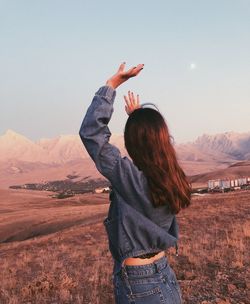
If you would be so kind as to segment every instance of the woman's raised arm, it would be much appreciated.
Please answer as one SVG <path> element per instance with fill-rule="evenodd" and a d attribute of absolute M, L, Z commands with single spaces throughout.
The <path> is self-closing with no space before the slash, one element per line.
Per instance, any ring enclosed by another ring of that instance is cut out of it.
<path fill-rule="evenodd" d="M 119 149 L 109 143 L 111 133 L 108 127 L 108 124 L 111 118 L 113 111 L 113 105 L 116 93 L 115 89 L 130 78 L 136 76 L 142 70 L 144 65 L 140 64 L 135 67 L 131 68 L 127 71 L 125 71 L 125 63 L 122 63 L 117 72 L 112 77 L 107 80 L 106 85 L 100 88 L 96 93 L 91 103 L 83 120 L 79 133 L 82 141 L 88 153 L 95 163 L 97 168 L 101 174 L 108 178 L 111 182 L 114 177 L 112 173 L 117 161 L 121 161 L 121 158 Z"/>

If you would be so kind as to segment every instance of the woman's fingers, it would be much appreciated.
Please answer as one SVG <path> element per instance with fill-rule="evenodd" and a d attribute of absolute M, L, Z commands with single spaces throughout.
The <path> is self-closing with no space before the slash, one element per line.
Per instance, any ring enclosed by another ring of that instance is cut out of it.
<path fill-rule="evenodd" d="M 129 109 L 127 105 L 125 105 L 125 110 L 128 115 L 130 115 L 130 113 Z"/>
<path fill-rule="evenodd" d="M 144 64 L 139 64 L 138 66 L 137 64 L 137 68 L 136 66 L 133 71 L 134 75 L 134 76 L 138 75 L 143 68 L 144 66 Z"/>
<path fill-rule="evenodd" d="M 125 110 L 128 115 L 132 114 L 131 113 L 131 109 L 130 102 L 127 96 L 124 95 L 125 102 L 126 102 L 125 106 Z"/>
<path fill-rule="evenodd" d="M 143 69 L 144 65 L 145 64 L 139 64 L 136 66 L 131 68 L 126 72 L 125 73 L 127 77 L 133 77 L 139 74 L 139 72 Z"/>
<path fill-rule="evenodd" d="M 129 91 L 128 94 L 130 102 L 131 103 L 134 105 L 136 103 L 135 100 L 134 93 Z"/>
<path fill-rule="evenodd" d="M 133 93 L 129 91 L 128 93 L 129 97 L 130 103 L 133 103 Z"/>
<path fill-rule="evenodd" d="M 139 72 L 144 68 L 144 64 L 138 64 L 135 70 L 137 71 L 135 72 Z"/>
<path fill-rule="evenodd" d="M 127 106 L 129 106 L 130 102 L 127 96 L 125 95 L 124 94 L 124 99 L 126 103 Z"/>
<path fill-rule="evenodd" d="M 129 91 L 128 92 L 128 96 L 124 95 L 124 99 L 126 104 L 125 107 L 126 112 L 130 115 L 134 110 L 140 107 L 139 100 L 139 95 L 136 95 L 136 98 L 133 92 Z"/>
<path fill-rule="evenodd" d="M 137 94 L 137 98 L 136 103 L 138 107 L 140 103 L 139 98 L 139 94 Z"/>
<path fill-rule="evenodd" d="M 124 62 L 119 66 L 118 71 L 118 73 L 124 72 L 125 67 L 126 63 Z"/>
<path fill-rule="evenodd" d="M 133 106 L 136 106 L 136 102 L 133 91 L 132 94 L 131 92 Z"/>
<path fill-rule="evenodd" d="M 139 96 L 138 94 L 136 98 L 135 99 L 134 93 L 130 91 L 128 91 L 128 98 L 126 95 L 126 98 L 127 102 L 128 102 L 133 105 L 138 105 L 139 103 Z"/>

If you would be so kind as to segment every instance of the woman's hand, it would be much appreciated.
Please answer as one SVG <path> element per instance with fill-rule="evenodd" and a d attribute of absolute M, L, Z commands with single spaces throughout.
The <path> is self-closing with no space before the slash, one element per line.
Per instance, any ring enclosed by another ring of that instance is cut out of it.
<path fill-rule="evenodd" d="M 139 95 L 136 96 L 136 99 L 133 92 L 128 91 L 128 96 L 124 96 L 125 102 L 126 102 L 125 109 L 128 115 L 130 115 L 135 109 L 140 108 Z"/>
<path fill-rule="evenodd" d="M 135 67 L 130 68 L 128 71 L 125 71 L 125 62 L 121 64 L 116 74 L 114 74 L 111 78 L 107 80 L 106 85 L 111 87 L 114 89 L 115 89 L 130 78 L 133 77 L 137 76 L 143 68 L 144 66 L 144 64 L 139 64 Z"/>

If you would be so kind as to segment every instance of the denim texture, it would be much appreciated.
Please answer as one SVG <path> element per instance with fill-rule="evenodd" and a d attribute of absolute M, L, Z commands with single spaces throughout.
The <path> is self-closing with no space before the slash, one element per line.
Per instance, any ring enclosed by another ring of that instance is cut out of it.
<path fill-rule="evenodd" d="M 165 256 L 150 264 L 134 266 L 122 266 L 122 270 L 113 276 L 113 279 L 115 302 L 117 304 L 181 304 L 181 291 L 175 275 L 172 269 L 169 265 L 166 257 Z"/>
<path fill-rule="evenodd" d="M 149 198 L 148 193 L 148 184 L 143 172 L 138 169 L 128 157 L 122 157 L 118 148 L 108 142 L 111 135 L 108 125 L 113 112 L 113 104 L 115 99 L 116 91 L 108 86 L 102 86 L 96 93 L 90 105 L 84 118 L 79 132 L 81 139 L 85 147 L 100 173 L 108 179 L 112 186 L 112 190 L 110 194 L 110 204 L 108 215 L 103 222 L 108 236 L 110 251 L 114 260 L 113 275 L 119 273 L 122 268 L 122 262 L 128 257 L 137 256 L 141 254 L 157 252 L 164 250 L 176 244 L 178 237 L 178 227 L 175 215 L 170 212 L 167 202 L 166 205 L 155 208 Z"/>

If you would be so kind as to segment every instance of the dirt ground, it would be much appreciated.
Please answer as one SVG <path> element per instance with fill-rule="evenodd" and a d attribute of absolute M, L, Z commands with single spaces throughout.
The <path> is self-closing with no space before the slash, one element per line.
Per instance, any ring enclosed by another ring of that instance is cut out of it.
<path fill-rule="evenodd" d="M 77 196 L 63 200 L 53 199 L 51 193 L 20 190 L 0 190 L 0 304 L 39 303 L 65 303 L 104 304 L 113 303 L 113 291 L 111 274 L 112 270 L 112 259 L 108 249 L 108 243 L 102 222 L 106 215 L 108 207 L 108 194 L 94 195 L 90 194 Z M 175 257 L 173 249 L 167 252 L 170 263 L 176 273 L 182 289 L 184 304 L 207 304 L 211 303 L 224 304 L 250 304 L 250 190 L 231 193 L 217 194 L 193 197 L 191 206 L 178 215 L 180 230 L 179 257 Z"/>

